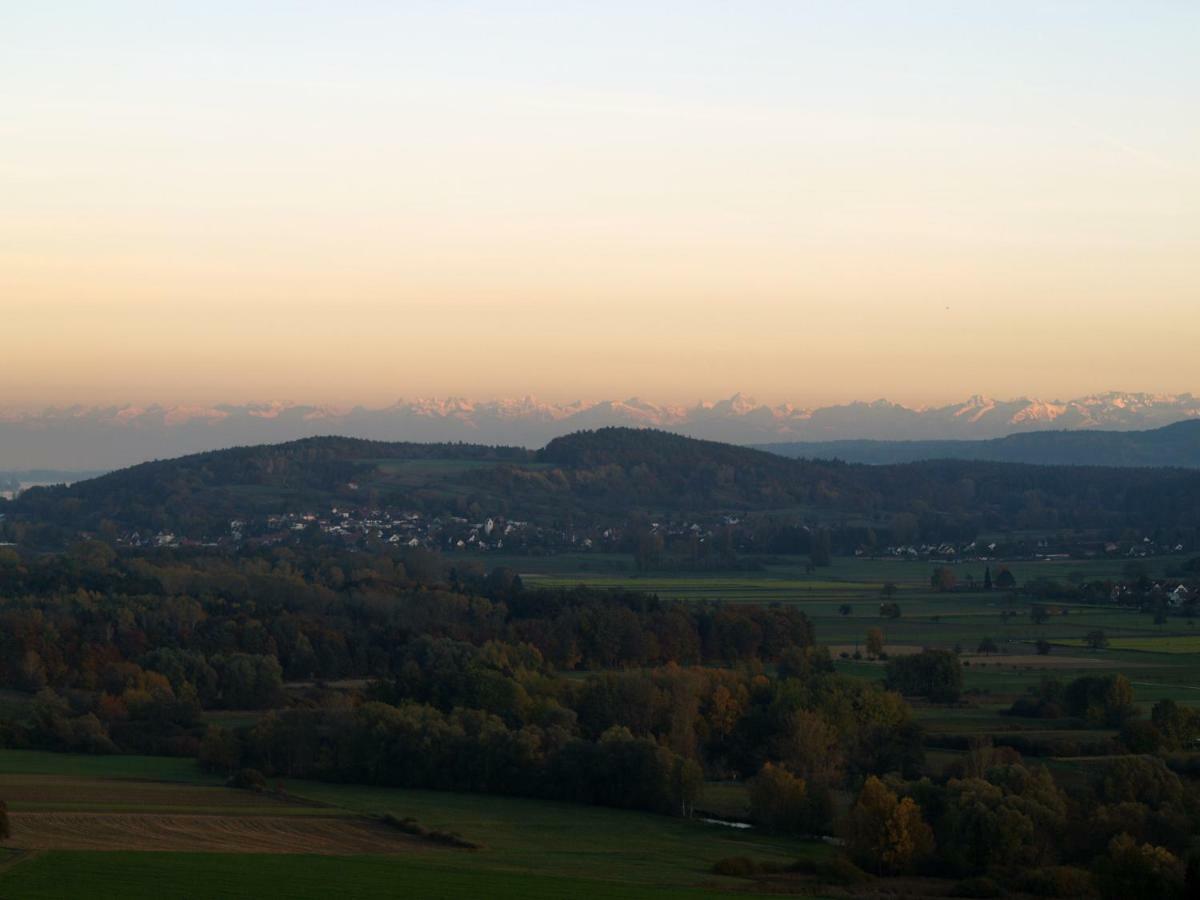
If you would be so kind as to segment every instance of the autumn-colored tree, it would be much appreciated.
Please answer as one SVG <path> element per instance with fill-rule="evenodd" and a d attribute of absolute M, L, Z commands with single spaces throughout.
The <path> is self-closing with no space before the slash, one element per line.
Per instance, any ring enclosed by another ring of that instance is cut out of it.
<path fill-rule="evenodd" d="M 933 832 L 922 816 L 920 808 L 910 797 L 901 799 L 875 776 L 869 776 L 846 820 L 844 831 L 848 850 L 860 865 L 879 874 L 899 874 L 911 871 L 920 860 L 930 855 L 934 848 Z"/>
<path fill-rule="evenodd" d="M 818 713 L 800 708 L 788 716 L 785 729 L 776 742 L 777 757 L 790 771 L 809 783 L 832 785 L 842 778 L 843 757 L 841 737 L 837 729 Z"/>
<path fill-rule="evenodd" d="M 932 588 L 940 592 L 946 592 L 953 591 L 957 585 L 957 578 L 954 572 L 948 567 L 939 567 L 932 573 L 930 581 Z"/>
<path fill-rule="evenodd" d="M 750 801 L 751 817 L 757 825 L 769 831 L 794 832 L 802 830 L 807 812 L 807 787 L 804 780 L 795 776 L 785 768 L 767 762 L 750 785 Z"/>
<path fill-rule="evenodd" d="M 1119 726 L 1137 714 L 1137 709 L 1134 702 L 1134 692 L 1131 684 L 1125 675 L 1118 673 L 1110 679 L 1104 693 L 1103 705 L 1106 724 L 1114 727 Z"/>
<path fill-rule="evenodd" d="M 869 657 L 879 657 L 884 651 L 884 632 L 878 627 L 868 629 L 866 636 L 866 652 Z"/>
<path fill-rule="evenodd" d="M 1178 705 L 1174 700 L 1165 699 L 1155 704 L 1151 713 L 1151 720 L 1162 735 L 1164 742 L 1169 749 L 1177 750 L 1190 746 L 1200 735 L 1200 712 Z"/>
<path fill-rule="evenodd" d="M 1181 897 L 1183 893 L 1185 870 L 1183 863 L 1166 848 L 1145 843 L 1140 845 L 1129 834 L 1119 834 L 1109 844 L 1107 858 L 1097 866 L 1096 881 L 1104 900 L 1164 900 Z"/>

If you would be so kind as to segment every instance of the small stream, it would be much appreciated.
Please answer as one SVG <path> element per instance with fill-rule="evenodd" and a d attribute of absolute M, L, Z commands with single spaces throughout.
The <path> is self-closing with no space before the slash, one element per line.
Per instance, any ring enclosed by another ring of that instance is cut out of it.
<path fill-rule="evenodd" d="M 698 821 L 705 823 L 742 830 L 752 829 L 753 827 L 750 823 L 723 819 L 701 815 L 697 816 Z"/>

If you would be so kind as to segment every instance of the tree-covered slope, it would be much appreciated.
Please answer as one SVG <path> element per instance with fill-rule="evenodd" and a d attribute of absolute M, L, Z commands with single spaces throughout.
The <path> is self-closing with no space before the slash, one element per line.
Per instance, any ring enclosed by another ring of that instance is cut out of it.
<path fill-rule="evenodd" d="M 923 533 L 1043 529 L 1197 528 L 1200 524 L 1200 472 L 1181 469 L 1030 465 L 974 460 L 940 460 L 877 466 L 789 458 L 753 449 L 692 439 L 656 430 L 609 428 L 557 438 L 540 451 L 459 444 L 397 444 L 331 437 L 213 452 L 141 465 L 74 485 L 30 490 L 1 510 L 16 519 L 94 530 L 111 523 L 123 528 L 178 528 L 196 536 L 226 531 L 230 519 L 265 513 L 327 510 L 331 505 L 418 510 L 427 515 L 500 515 L 560 526 L 626 521 L 636 515 L 690 516 L 756 512 L 797 521 L 885 520 L 903 512 L 921 518 Z"/>
<path fill-rule="evenodd" d="M 791 458 L 832 459 L 871 464 L 892 464 L 934 459 L 966 459 L 1046 465 L 1068 465 L 1200 468 L 1200 420 L 1191 420 L 1145 431 L 1050 431 L 1015 434 L 1007 437 L 980 441 L 963 440 L 905 441 L 859 440 L 760 444 L 760 449 Z"/>

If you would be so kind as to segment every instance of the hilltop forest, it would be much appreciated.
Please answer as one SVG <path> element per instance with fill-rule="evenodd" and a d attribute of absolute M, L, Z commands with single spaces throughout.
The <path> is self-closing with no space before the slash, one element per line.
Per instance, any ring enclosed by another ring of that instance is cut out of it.
<path fill-rule="evenodd" d="M 233 449 L 144 464 L 72 485 L 31 489 L 0 507 L 2 536 L 12 541 L 63 547 L 83 531 L 112 537 L 131 530 L 167 530 L 201 542 L 226 538 L 231 521 L 272 514 L 310 512 L 334 506 L 412 510 L 426 516 L 502 516 L 548 528 L 594 534 L 615 526 L 631 534 L 637 522 L 654 517 L 698 519 L 738 516 L 743 533 L 758 528 L 757 547 L 807 553 L 807 545 L 786 544 L 798 525 L 828 529 L 836 549 L 846 553 L 871 540 L 883 545 L 905 541 L 912 528 L 894 526 L 915 521 L 924 540 L 969 540 L 979 534 L 1037 530 L 1086 534 L 1103 541 L 1136 532 L 1193 545 L 1200 530 L 1200 472 L 1179 469 L 1043 466 L 964 460 L 946 460 L 875 466 L 816 460 L 793 460 L 765 452 L 645 430 L 612 428 L 560 437 L 538 451 L 459 444 L 434 445 L 375 442 L 344 438 L 313 438 L 285 444 Z"/>

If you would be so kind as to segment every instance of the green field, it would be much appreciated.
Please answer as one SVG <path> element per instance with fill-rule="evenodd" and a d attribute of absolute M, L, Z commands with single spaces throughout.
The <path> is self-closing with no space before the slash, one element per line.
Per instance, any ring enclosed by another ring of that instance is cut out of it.
<path fill-rule="evenodd" d="M 763 836 L 726 827 L 644 813 L 505 797 L 302 782 L 290 782 L 286 798 L 227 789 L 201 773 L 190 761 L 147 757 L 101 757 L 0 750 L 0 796 L 9 796 L 14 838 L 4 844 L 8 859 L 0 859 L 0 897 L 190 898 L 195 897 L 461 897 L 700 898 L 726 896 L 726 889 L 745 883 L 711 876 L 712 863 L 727 856 L 746 856 L 779 864 L 831 852 L 824 844 Z M 238 827 L 231 840 L 250 840 L 284 819 L 290 829 L 277 840 L 321 841 L 341 829 L 356 829 L 399 842 L 394 853 L 296 853 L 293 846 L 270 852 L 183 852 L 179 841 L 209 839 Z M 415 818 L 428 828 L 454 831 L 483 846 L 475 852 L 428 845 L 386 829 L 374 817 L 384 812 Z M 81 841 L 96 840 L 90 825 L 116 835 L 130 844 L 90 850 L 54 844 L 40 846 L 30 835 L 62 841 L 62 822 L 81 817 Z M 734 802 L 741 785 L 715 787 L 717 804 Z"/>
<path fill-rule="evenodd" d="M 90 755 L 6 749 L 0 749 L 0 775 L 57 775 L 87 777 L 98 779 L 131 779 L 147 781 L 172 782 L 207 785 L 220 785 L 223 779 L 202 772 L 197 766 L 194 759 L 184 758 L 126 755 Z"/>
<path fill-rule="evenodd" d="M 552 900 L 569 897 L 585 900 L 710 900 L 730 896 L 723 891 L 659 886 L 640 886 L 601 880 L 520 874 L 478 869 L 465 865 L 372 857 L 294 856 L 245 854 L 159 853 L 92 853 L 59 851 L 42 854 L 0 873 L 0 896 L 33 900 L 56 900 L 87 897 L 96 900 L 194 900 L 201 898 L 292 898 L 296 900 L 325 900 L 330 897 L 350 897 L 370 900 L 401 897 L 428 900 L 459 900 L 465 898 Z"/>
<path fill-rule="evenodd" d="M 409 814 L 430 827 L 455 831 L 486 845 L 486 852 L 478 855 L 475 864 L 507 870 L 575 877 L 598 877 L 630 883 L 693 885 L 706 880 L 712 864 L 721 858 L 740 855 L 785 864 L 802 855 L 827 853 L 826 846 L 652 814 L 507 797 L 365 787 L 294 781 L 288 789 L 299 796 L 359 812 Z"/>
<path fill-rule="evenodd" d="M 1109 639 L 1108 650 L 1122 650 L 1152 653 L 1179 654 L 1200 654 L 1200 634 L 1167 634 L 1162 636 L 1146 637 L 1117 637 Z M 1085 646 L 1083 641 L 1066 642 L 1067 646 L 1078 647 Z"/>

